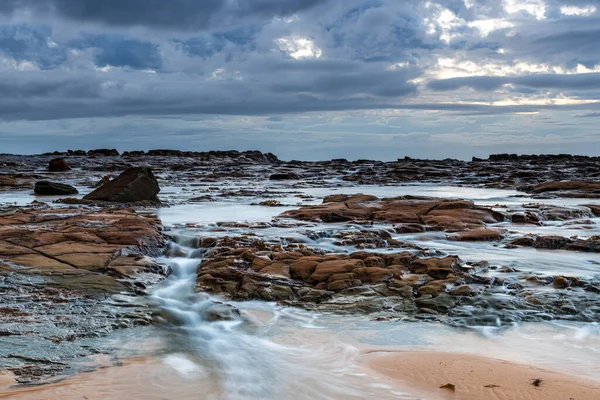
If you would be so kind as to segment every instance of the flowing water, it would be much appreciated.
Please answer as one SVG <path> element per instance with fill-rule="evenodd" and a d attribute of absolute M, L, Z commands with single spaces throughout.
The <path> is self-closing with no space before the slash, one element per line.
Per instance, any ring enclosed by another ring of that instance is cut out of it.
<path fill-rule="evenodd" d="M 600 327 L 597 323 L 553 322 L 520 323 L 500 328 L 471 326 L 467 328 L 456 328 L 436 322 L 408 321 L 375 321 L 367 317 L 311 312 L 260 301 L 234 302 L 195 291 L 197 266 L 202 262 L 203 250 L 196 245 L 202 236 L 217 236 L 255 234 L 266 240 L 281 241 L 292 238 L 313 247 L 349 253 L 355 249 L 335 245 L 332 236 L 335 231 L 366 228 L 339 224 L 306 224 L 300 227 L 271 226 L 267 224 L 273 217 L 289 208 L 297 207 L 298 198 L 281 188 L 271 187 L 272 191 L 282 190 L 277 200 L 288 206 L 274 208 L 251 206 L 255 198 L 232 197 L 219 202 L 175 205 L 158 212 L 173 239 L 167 254 L 178 255 L 157 259 L 171 268 L 171 276 L 151 290 L 147 300 L 157 314 L 158 323 L 151 327 L 115 335 L 125 355 L 123 366 L 78 376 L 48 387 L 26 388 L 4 395 L 0 398 L 65 399 L 143 398 L 148 399 L 407 399 L 416 398 L 405 389 L 391 385 L 364 365 L 362 354 L 365 350 L 380 349 L 453 351 L 487 355 L 577 374 L 600 381 Z M 550 275 L 559 273 L 585 277 L 597 277 L 600 273 L 598 257 L 593 254 L 522 249 L 507 249 L 490 244 L 449 242 L 439 232 L 412 235 L 394 235 L 395 239 L 457 255 L 468 261 L 487 260 L 493 264 L 510 266 L 522 271 Z M 302 193 L 311 197 L 302 204 L 319 203 L 322 196 L 334 193 L 367 193 L 384 197 L 412 194 L 471 199 L 480 204 L 508 206 L 517 210 L 522 204 L 541 200 L 518 197 L 514 191 L 417 185 L 397 187 L 303 188 Z M 585 228 L 552 222 L 542 227 L 510 228 L 512 236 L 530 232 L 586 237 L 600 233 L 600 220 L 595 218 Z M 581 199 L 543 200 L 549 204 L 574 206 L 583 203 Z M 171 189 L 172 198 L 183 196 L 179 190 Z M 231 221 L 247 223 L 238 226 L 220 224 Z M 21 202 L 17 195 L 7 200 Z"/>

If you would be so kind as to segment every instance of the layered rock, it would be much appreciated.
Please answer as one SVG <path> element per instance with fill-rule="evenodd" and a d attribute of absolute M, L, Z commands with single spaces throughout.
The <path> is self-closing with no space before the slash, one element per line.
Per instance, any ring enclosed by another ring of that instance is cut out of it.
<path fill-rule="evenodd" d="M 545 236 L 531 235 L 514 239 L 509 244 L 509 246 L 517 246 L 532 247 L 537 249 L 558 250 L 565 250 L 589 252 L 600 252 L 600 236 L 592 236 L 586 239 L 576 238 L 570 238 L 559 236 Z"/>
<path fill-rule="evenodd" d="M 593 198 L 600 198 L 600 181 L 578 180 L 569 181 L 547 182 L 533 186 L 530 190 L 531 193 L 539 194 L 542 193 L 550 193 L 562 197 Z"/>
<path fill-rule="evenodd" d="M 508 323 L 523 320 L 544 320 L 550 312 L 554 318 L 578 319 L 585 320 L 600 316 L 600 300 L 596 293 L 600 291 L 599 284 L 567 277 L 546 277 L 533 279 L 532 275 L 514 275 L 515 271 L 505 271 L 506 277 L 482 277 L 477 274 L 491 269 L 487 262 L 466 263 L 456 256 L 431 257 L 420 251 L 400 251 L 392 253 L 358 252 L 347 254 L 325 253 L 296 244 L 284 246 L 266 243 L 259 239 L 246 237 L 210 238 L 204 237 L 197 242 L 206 249 L 198 269 L 197 290 L 221 294 L 236 300 L 262 299 L 312 309 L 382 315 L 390 317 L 444 318 L 451 323 L 497 324 L 499 320 Z M 570 293 L 535 291 L 531 285 L 570 289 Z"/>
<path fill-rule="evenodd" d="M 134 296 L 144 293 L 146 287 L 162 280 L 168 271 L 148 256 L 159 254 L 164 244 L 159 221 L 153 217 L 139 215 L 134 210 L 113 208 L 104 210 L 80 208 L 54 209 L 42 206 L 5 209 L 0 215 L 0 283 L 2 294 L 0 309 L 0 336 L 9 336 L 12 348 L 9 354 L 0 351 L 0 363 L 12 371 L 18 382 L 29 383 L 58 374 L 73 373 L 74 360 L 98 351 L 80 339 L 105 335 L 116 329 L 150 324 L 152 320 L 151 312 L 144 303 L 133 301 Z"/>
<path fill-rule="evenodd" d="M 356 220 L 364 220 L 388 223 L 415 224 L 425 226 L 427 230 L 439 230 L 449 232 L 455 232 L 486 227 L 486 224 L 492 224 L 505 220 L 503 215 L 488 208 L 477 206 L 473 202 L 462 200 L 452 200 L 424 197 L 405 196 L 380 200 L 370 195 L 356 195 L 354 196 L 328 197 L 322 205 L 303 207 L 297 210 L 288 211 L 280 215 L 281 218 L 293 218 L 306 221 L 317 220 L 328 223 L 333 222 L 346 222 Z"/>
<path fill-rule="evenodd" d="M 125 290 L 124 286 L 119 282 L 120 278 L 133 276 L 139 268 L 139 262 L 144 253 L 156 253 L 162 245 L 162 240 L 159 221 L 154 218 L 141 216 L 130 210 L 116 209 L 97 211 L 81 209 L 26 208 L 0 215 L 0 266 L 3 271 L 16 271 L 22 274 L 42 276 L 51 276 L 55 282 L 68 282 L 73 276 L 90 282 L 97 281 L 99 285 L 106 284 L 106 290 Z"/>

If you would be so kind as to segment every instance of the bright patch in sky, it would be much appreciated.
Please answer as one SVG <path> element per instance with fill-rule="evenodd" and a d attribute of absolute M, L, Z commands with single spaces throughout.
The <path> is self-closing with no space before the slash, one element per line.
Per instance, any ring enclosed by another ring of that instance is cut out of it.
<path fill-rule="evenodd" d="M 311 39 L 295 36 L 286 37 L 277 39 L 276 42 L 280 50 L 288 53 L 292 57 L 296 59 L 307 58 L 319 58 L 322 54 L 322 50 L 316 46 Z"/>
<path fill-rule="evenodd" d="M 541 20 L 545 18 L 546 10 L 546 3 L 542 0 L 504 0 L 504 7 L 507 13 L 514 14 L 524 12 L 529 14 L 535 17 L 536 19 Z"/>
<path fill-rule="evenodd" d="M 514 27 L 514 24 L 508 21 L 501 19 L 485 19 L 483 20 L 479 20 L 473 21 L 468 24 L 469 27 L 473 27 L 479 30 L 482 36 L 486 37 L 490 33 L 496 30 Z"/>
<path fill-rule="evenodd" d="M 572 16 L 588 16 L 594 14 L 597 10 L 596 6 L 590 5 L 585 7 L 569 6 L 563 6 L 559 9 L 563 15 Z"/>

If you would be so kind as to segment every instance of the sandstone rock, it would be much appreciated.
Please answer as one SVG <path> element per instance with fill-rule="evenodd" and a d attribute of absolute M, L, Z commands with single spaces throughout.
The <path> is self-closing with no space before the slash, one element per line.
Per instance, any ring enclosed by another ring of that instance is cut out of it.
<path fill-rule="evenodd" d="M 44 181 L 39 181 L 35 183 L 34 189 L 34 193 L 38 195 L 66 195 L 77 194 L 79 193 L 77 189 L 70 185 L 60 183 L 56 182 Z"/>
<path fill-rule="evenodd" d="M 157 195 L 160 191 L 158 183 L 150 168 L 138 167 L 134 167 L 126 170 L 116 178 L 109 182 L 103 185 L 84 197 L 84 199 L 90 200 L 114 202 L 122 203 L 144 201 L 159 202 Z"/>
<path fill-rule="evenodd" d="M 331 195 L 327 196 L 323 199 L 323 203 L 341 203 L 345 202 L 356 203 L 374 201 L 380 200 L 376 196 L 360 194 L 349 195 L 341 194 L 336 195 Z"/>
<path fill-rule="evenodd" d="M 582 180 L 580 181 L 570 181 L 552 182 L 548 182 L 536 185 L 531 189 L 531 193 L 557 192 L 555 191 L 566 191 L 589 192 L 596 193 L 600 192 L 600 182 L 596 181 L 586 181 Z"/>
<path fill-rule="evenodd" d="M 48 171 L 52 172 L 61 172 L 66 171 L 71 169 L 67 161 L 63 158 L 56 158 L 49 161 Z"/>
<path fill-rule="evenodd" d="M 496 230 L 492 229 L 475 229 L 462 232 L 452 235 L 448 236 L 448 240 L 459 241 L 497 241 L 502 239 L 503 237 L 502 233 Z"/>
<path fill-rule="evenodd" d="M 435 279 L 446 279 L 448 275 L 461 272 L 461 260 L 456 256 L 449 256 L 442 258 L 427 258 L 414 260 L 410 265 L 409 268 L 413 273 L 420 274 L 425 274 Z"/>
<path fill-rule="evenodd" d="M 364 268 L 365 266 L 362 260 L 350 259 L 342 259 L 340 260 L 333 260 L 321 262 L 317 265 L 313 274 L 309 277 L 308 282 L 315 283 L 326 282 L 330 277 L 334 275 L 353 271 L 356 268 Z"/>
<path fill-rule="evenodd" d="M 504 220 L 503 215 L 488 208 L 476 206 L 472 203 L 467 201 L 451 201 L 440 199 L 406 196 L 390 199 L 376 200 L 366 195 L 357 195 L 346 198 L 343 202 L 337 201 L 331 201 L 320 205 L 303 207 L 297 210 L 287 211 L 279 216 L 283 218 L 292 218 L 309 221 L 319 219 L 324 222 L 342 222 L 354 220 L 374 221 L 392 223 L 425 225 L 431 230 L 441 230 L 455 232 L 467 229 L 482 228 L 488 223 L 495 223 Z M 332 200 L 341 200 L 341 196 Z"/>

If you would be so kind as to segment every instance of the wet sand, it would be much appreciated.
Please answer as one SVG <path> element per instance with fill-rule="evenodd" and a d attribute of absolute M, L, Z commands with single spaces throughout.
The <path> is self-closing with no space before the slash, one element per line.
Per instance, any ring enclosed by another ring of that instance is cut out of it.
<path fill-rule="evenodd" d="M 600 399 L 600 382 L 581 378 L 577 376 L 483 356 L 452 353 L 432 352 L 384 352 L 379 351 L 367 353 L 364 357 L 365 365 L 386 376 L 389 384 L 398 384 L 410 388 L 409 393 L 422 396 L 427 399 L 478 400 L 487 399 L 510 400 L 591 400 Z M 439 387 L 450 383 L 455 386 L 455 390 Z M 541 380 L 538 386 L 534 385 L 535 380 Z"/>
<path fill-rule="evenodd" d="M 122 366 L 104 368 L 88 373 L 81 373 L 58 382 L 44 385 L 24 386 L 15 386 L 14 376 L 10 372 L 0 371 L 0 399 L 31 400 L 102 400 L 138 399 L 159 400 L 174 399 L 189 400 L 201 398 L 206 399 L 215 399 L 219 398 L 217 389 L 209 383 L 206 372 L 190 368 L 182 374 L 167 366 L 164 361 L 156 358 L 127 359 Z"/>

